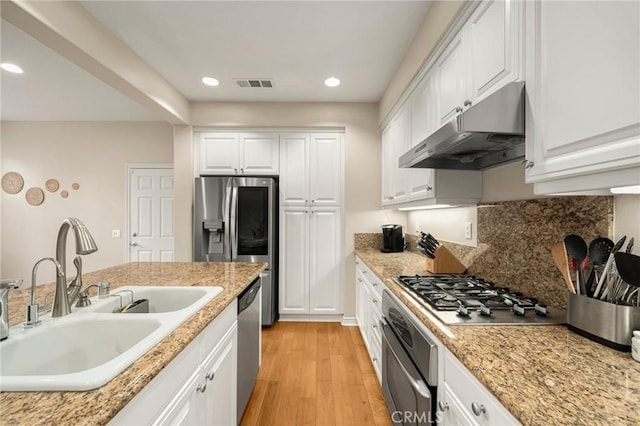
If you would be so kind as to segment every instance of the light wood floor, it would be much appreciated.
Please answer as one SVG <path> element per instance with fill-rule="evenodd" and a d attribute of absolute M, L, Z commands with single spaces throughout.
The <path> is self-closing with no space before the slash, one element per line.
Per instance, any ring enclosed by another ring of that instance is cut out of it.
<path fill-rule="evenodd" d="M 344 327 L 337 323 L 307 323 L 277 322 L 272 327 L 263 330 L 263 354 L 261 368 L 251 397 L 241 422 L 242 426 L 259 425 L 295 426 L 303 425 L 392 425 L 384 402 L 380 385 L 357 327 Z"/>

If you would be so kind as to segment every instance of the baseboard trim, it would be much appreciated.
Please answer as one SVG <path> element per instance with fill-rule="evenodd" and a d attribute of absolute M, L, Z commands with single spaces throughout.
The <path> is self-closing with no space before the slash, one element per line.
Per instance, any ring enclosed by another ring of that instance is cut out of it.
<path fill-rule="evenodd" d="M 357 327 L 358 325 L 356 317 L 347 316 L 343 316 L 341 323 L 342 326 L 355 326 Z"/>
<path fill-rule="evenodd" d="M 279 321 L 286 322 L 342 322 L 343 316 L 341 315 L 330 315 L 296 314 L 283 314 L 281 313 L 279 317 Z"/>

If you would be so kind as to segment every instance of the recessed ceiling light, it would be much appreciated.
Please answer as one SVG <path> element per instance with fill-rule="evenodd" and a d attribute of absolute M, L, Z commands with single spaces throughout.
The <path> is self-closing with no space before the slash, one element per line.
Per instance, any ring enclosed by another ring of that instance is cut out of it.
<path fill-rule="evenodd" d="M 206 85 L 210 86 L 215 87 L 219 85 L 219 81 L 217 79 L 210 77 L 203 77 L 202 80 L 202 82 Z"/>
<path fill-rule="evenodd" d="M 335 87 L 339 86 L 341 82 L 338 78 L 334 77 L 328 77 L 324 82 L 325 85 L 329 87 Z"/>
<path fill-rule="evenodd" d="M 19 66 L 11 63 L 0 63 L 0 68 L 12 73 L 21 74 L 24 72 Z"/>

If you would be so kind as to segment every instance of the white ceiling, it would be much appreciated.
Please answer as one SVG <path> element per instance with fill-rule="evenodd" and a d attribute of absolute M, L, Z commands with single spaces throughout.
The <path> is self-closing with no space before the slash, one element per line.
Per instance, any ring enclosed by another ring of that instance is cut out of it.
<path fill-rule="evenodd" d="M 376 102 L 380 99 L 427 12 L 429 1 L 298 1 L 82 1 L 83 6 L 149 64 L 190 101 L 267 101 L 334 102 Z M 25 69 L 25 75 L 13 76 L 2 71 L 2 120 L 158 120 L 151 113 L 3 21 L 2 26 L 2 62 L 12 57 Z M 233 78 L 268 78 L 273 80 L 274 88 L 238 88 Z M 217 78 L 221 84 L 215 88 L 204 86 L 199 79 L 205 75 Z M 343 80 L 339 88 L 327 88 L 322 82 L 331 75 Z"/>

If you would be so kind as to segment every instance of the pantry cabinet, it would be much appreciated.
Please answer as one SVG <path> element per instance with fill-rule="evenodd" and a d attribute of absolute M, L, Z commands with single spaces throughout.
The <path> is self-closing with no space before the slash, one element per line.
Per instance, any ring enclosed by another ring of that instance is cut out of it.
<path fill-rule="evenodd" d="M 281 143 L 280 162 L 281 166 L 280 179 L 280 205 L 302 205 L 323 207 L 328 206 L 337 206 L 341 204 L 342 182 L 342 134 L 334 133 L 314 133 L 310 134 L 281 134 Z"/>
<path fill-rule="evenodd" d="M 281 315 L 294 314 L 337 315 L 342 313 L 341 258 L 341 217 L 340 208 L 286 206 L 281 208 L 280 221 L 280 236 L 281 248 L 279 257 L 280 283 L 280 299 L 279 310 Z"/>
<path fill-rule="evenodd" d="M 190 424 L 235 425 L 237 421 L 237 300 L 235 300 L 220 313 L 212 323 L 208 326 L 108 423 L 113 426 L 118 425 L 143 424 L 164 425 Z"/>
<path fill-rule="evenodd" d="M 205 132 L 199 134 L 199 166 L 198 170 L 200 175 L 279 175 L 279 135 L 270 133 L 239 133 Z"/>
<path fill-rule="evenodd" d="M 533 184 L 536 193 L 579 191 L 640 184 L 640 63 L 640 3 L 636 2 L 526 2 L 527 36 L 526 44 L 527 84 L 526 150 L 527 162 L 526 181 Z"/>

